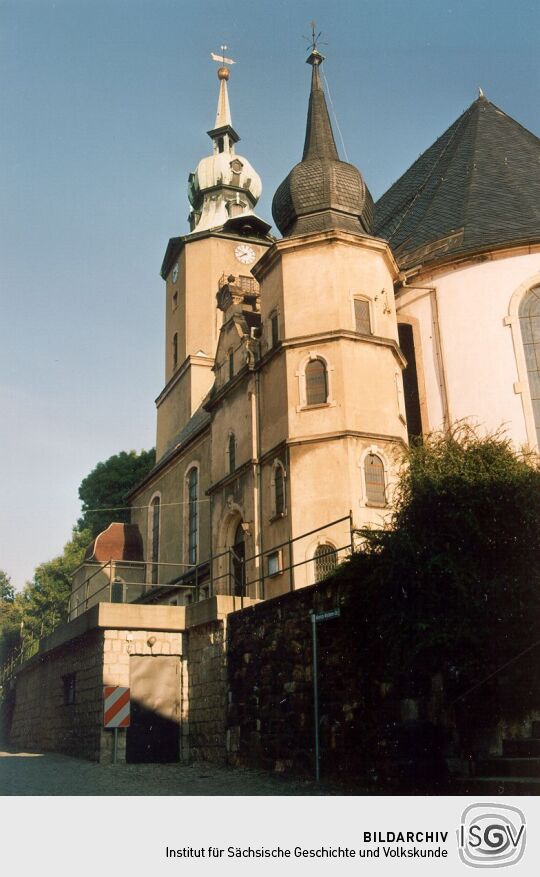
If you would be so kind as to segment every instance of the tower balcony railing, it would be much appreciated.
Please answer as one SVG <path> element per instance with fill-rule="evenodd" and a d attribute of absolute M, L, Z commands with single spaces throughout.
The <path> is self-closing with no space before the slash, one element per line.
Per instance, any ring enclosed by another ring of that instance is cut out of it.
<path fill-rule="evenodd" d="M 249 294 L 258 295 L 260 287 L 254 277 L 247 275 L 242 275 L 222 274 L 218 282 L 218 286 L 219 290 L 228 285 L 233 285 L 240 289 L 245 294 Z"/>

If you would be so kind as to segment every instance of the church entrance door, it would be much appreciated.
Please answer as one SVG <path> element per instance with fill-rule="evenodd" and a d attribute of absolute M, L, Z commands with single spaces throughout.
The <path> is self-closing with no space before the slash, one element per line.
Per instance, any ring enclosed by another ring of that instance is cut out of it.
<path fill-rule="evenodd" d="M 232 562 L 233 584 L 233 596 L 245 596 L 245 537 L 242 522 L 240 522 L 237 527 L 235 532 L 234 543 L 232 547 Z"/>

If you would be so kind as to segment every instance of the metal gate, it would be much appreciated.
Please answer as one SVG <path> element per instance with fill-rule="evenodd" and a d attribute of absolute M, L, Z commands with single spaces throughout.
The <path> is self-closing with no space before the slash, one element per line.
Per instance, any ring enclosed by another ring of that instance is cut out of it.
<path fill-rule="evenodd" d="M 131 724 L 127 731 L 126 748 L 126 761 L 132 763 L 174 762 L 179 760 L 180 703 L 181 693 L 180 657 L 176 656 L 132 656 L 130 658 Z"/>

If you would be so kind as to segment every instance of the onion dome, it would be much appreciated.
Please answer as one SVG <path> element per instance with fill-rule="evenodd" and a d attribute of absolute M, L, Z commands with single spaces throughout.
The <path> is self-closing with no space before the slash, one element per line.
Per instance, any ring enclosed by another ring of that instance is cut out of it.
<path fill-rule="evenodd" d="M 260 177 L 246 158 L 235 153 L 235 146 L 240 138 L 232 126 L 227 87 L 227 81 L 230 75 L 227 67 L 223 66 L 217 70 L 220 86 L 215 125 L 208 133 L 213 142 L 213 154 L 202 159 L 199 163 L 195 172 L 188 177 L 188 196 L 192 209 L 189 219 L 191 231 L 203 231 L 222 226 L 233 217 L 251 214 L 261 194 L 262 188 Z"/>
<path fill-rule="evenodd" d="M 356 167 L 339 159 L 320 76 L 319 67 L 325 58 L 314 48 L 307 61 L 312 67 L 312 79 L 303 156 L 301 162 L 296 164 L 274 194 L 272 206 L 273 218 L 282 234 L 286 236 L 323 231 L 337 228 L 363 234 L 371 234 L 373 215 L 373 201 L 362 176 Z"/>

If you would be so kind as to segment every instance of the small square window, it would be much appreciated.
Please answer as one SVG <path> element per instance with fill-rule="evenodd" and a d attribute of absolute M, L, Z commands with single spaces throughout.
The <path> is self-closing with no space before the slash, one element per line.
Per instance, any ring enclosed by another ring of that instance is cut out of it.
<path fill-rule="evenodd" d="M 281 551 L 277 551 L 269 554 L 267 558 L 268 576 L 273 576 L 278 575 L 281 571 Z"/>
<path fill-rule="evenodd" d="M 64 705 L 73 705 L 76 701 L 76 673 L 65 674 L 62 678 Z"/>

